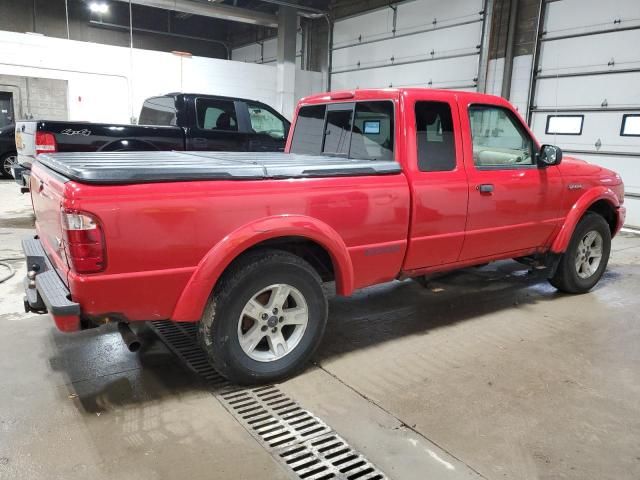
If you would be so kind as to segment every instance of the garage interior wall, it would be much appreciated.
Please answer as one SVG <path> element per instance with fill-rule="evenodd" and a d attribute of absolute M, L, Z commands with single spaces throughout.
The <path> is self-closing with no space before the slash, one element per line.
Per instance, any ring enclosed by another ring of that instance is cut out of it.
<path fill-rule="evenodd" d="M 272 66 L 201 57 L 184 57 L 170 53 L 120 47 L 27 34 L 0 31 L 0 68 L 3 74 L 30 77 L 68 80 L 69 120 L 128 123 L 131 117 L 137 117 L 144 98 L 177 91 L 245 97 L 259 100 L 271 105 L 276 106 L 276 68 Z M 296 97 L 300 97 L 321 90 L 322 74 L 317 72 L 301 72 L 296 77 Z"/>
<path fill-rule="evenodd" d="M 530 120 L 533 131 L 541 142 L 560 145 L 566 153 L 612 169 L 619 173 L 625 182 L 627 214 L 627 225 L 640 228 L 640 128 L 632 129 L 631 120 L 625 129 L 625 118 L 631 118 L 640 124 L 640 6 L 639 0 L 611 0 L 604 2 L 577 0 L 557 0 L 544 2 L 535 79 L 533 86 Z M 565 123 L 566 127 L 556 128 L 551 121 Z"/>

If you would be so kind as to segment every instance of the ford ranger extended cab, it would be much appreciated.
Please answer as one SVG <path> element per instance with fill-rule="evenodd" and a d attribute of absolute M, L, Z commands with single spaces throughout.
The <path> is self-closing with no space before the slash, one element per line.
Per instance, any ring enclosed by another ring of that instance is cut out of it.
<path fill-rule="evenodd" d="M 617 173 L 576 159 L 563 158 L 559 147 L 539 144 L 510 103 L 500 98 L 481 94 L 425 89 L 387 89 L 334 92 L 305 98 L 299 104 L 285 153 L 191 152 L 72 153 L 40 155 L 32 170 L 31 191 L 38 233 L 23 242 L 29 268 L 25 283 L 27 311 L 49 312 L 60 331 L 71 332 L 115 321 L 130 335 L 129 323 L 153 320 L 199 323 L 200 341 L 215 366 L 224 376 L 244 384 L 277 380 L 298 371 L 312 355 L 323 334 L 329 309 L 321 283 L 334 281 L 338 296 L 381 282 L 433 274 L 512 257 L 546 270 L 551 284 L 563 292 L 585 293 L 595 286 L 607 266 L 612 239 L 624 223 L 623 184 Z"/>
<path fill-rule="evenodd" d="M 238 98 L 197 94 L 171 93 L 163 96 L 148 98 L 143 104 L 137 125 L 125 125 L 82 122 L 35 120 L 17 122 L 15 130 L 15 144 L 18 155 L 18 164 L 13 166 L 13 176 L 24 192 L 28 190 L 30 168 L 35 157 L 40 153 L 65 152 L 116 151 L 190 151 L 283 151 L 290 125 L 289 121 L 270 107 L 260 102 Z"/>

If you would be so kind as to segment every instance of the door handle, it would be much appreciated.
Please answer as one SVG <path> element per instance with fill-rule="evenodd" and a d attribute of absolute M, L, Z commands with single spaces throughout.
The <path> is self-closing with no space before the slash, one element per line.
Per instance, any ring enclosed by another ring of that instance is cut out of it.
<path fill-rule="evenodd" d="M 494 185 L 492 184 L 480 184 L 476 186 L 476 189 L 481 193 L 492 193 L 494 189 Z"/>

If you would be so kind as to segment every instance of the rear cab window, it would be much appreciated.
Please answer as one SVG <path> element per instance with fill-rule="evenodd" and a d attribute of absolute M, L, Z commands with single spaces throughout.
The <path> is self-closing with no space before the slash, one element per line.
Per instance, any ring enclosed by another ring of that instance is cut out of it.
<path fill-rule="evenodd" d="M 361 101 L 343 103 L 334 103 L 304 106 L 299 109 L 290 149 L 292 153 L 317 155 L 322 154 L 364 160 L 394 160 L 394 106 L 391 100 Z"/>
<path fill-rule="evenodd" d="M 165 96 L 148 98 L 143 105 L 138 122 L 139 125 L 172 126 L 177 126 L 177 111 L 175 97 Z"/>

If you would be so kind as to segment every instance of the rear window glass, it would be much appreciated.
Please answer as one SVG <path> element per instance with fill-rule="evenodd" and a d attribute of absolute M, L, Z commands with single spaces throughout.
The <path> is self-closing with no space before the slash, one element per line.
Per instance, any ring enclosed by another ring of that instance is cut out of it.
<path fill-rule="evenodd" d="M 394 160 L 394 110 L 392 101 L 375 101 L 344 104 L 332 104 L 327 112 L 327 105 L 316 105 L 300 107 L 290 149 L 291 153 L 310 154 L 326 154 L 366 160 Z"/>
<path fill-rule="evenodd" d="M 322 150 L 323 132 L 326 108 L 326 105 L 313 105 L 300 108 L 297 117 L 294 134 L 291 145 L 291 152 L 303 154 L 319 154 Z"/>
<path fill-rule="evenodd" d="M 138 122 L 141 125 L 146 125 L 175 126 L 177 123 L 177 111 L 175 105 L 175 99 L 172 97 L 154 97 L 146 100 L 143 105 Z"/>

